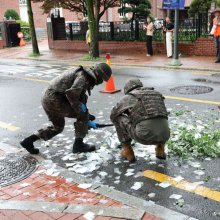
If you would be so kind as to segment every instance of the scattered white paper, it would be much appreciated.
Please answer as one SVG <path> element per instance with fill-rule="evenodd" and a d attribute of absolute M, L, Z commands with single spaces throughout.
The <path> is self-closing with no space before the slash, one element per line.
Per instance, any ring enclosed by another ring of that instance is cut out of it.
<path fill-rule="evenodd" d="M 149 198 L 153 198 L 157 195 L 154 193 L 149 193 L 148 196 Z"/>
<path fill-rule="evenodd" d="M 95 214 L 93 212 L 89 212 L 84 215 L 82 216 L 87 220 L 91 220 L 95 219 Z"/>
<path fill-rule="evenodd" d="M 171 186 L 171 184 L 167 182 L 163 182 L 159 184 L 158 185 L 163 188 L 169 188 L 167 187 Z"/>
<path fill-rule="evenodd" d="M 20 185 L 20 186 L 25 187 L 32 185 L 29 183 L 23 183 L 21 184 Z"/>
<path fill-rule="evenodd" d="M 206 173 L 204 171 L 200 170 L 196 170 L 193 172 L 197 175 L 204 175 Z"/>
<path fill-rule="evenodd" d="M 80 188 L 87 189 L 91 187 L 93 185 L 91 184 L 83 183 L 85 184 L 79 184 L 78 187 Z"/>
<path fill-rule="evenodd" d="M 178 176 L 172 179 L 175 180 L 173 181 L 179 182 L 183 180 L 184 178 L 182 176 Z"/>
<path fill-rule="evenodd" d="M 140 189 L 143 185 L 143 182 L 135 182 L 133 186 L 130 188 L 136 190 Z"/>
<path fill-rule="evenodd" d="M 182 198 L 182 195 L 174 194 L 173 194 L 168 198 L 173 199 L 174 199 L 178 200 Z"/>

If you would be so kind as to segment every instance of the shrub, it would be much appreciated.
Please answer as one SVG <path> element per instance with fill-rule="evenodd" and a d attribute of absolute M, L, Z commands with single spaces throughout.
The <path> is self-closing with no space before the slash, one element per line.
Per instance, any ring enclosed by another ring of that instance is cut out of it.
<path fill-rule="evenodd" d="M 20 18 L 19 14 L 14 10 L 12 9 L 8 9 L 4 14 L 4 18 L 5 16 L 8 21 L 10 18 L 14 20 L 19 20 Z"/>
<path fill-rule="evenodd" d="M 26 22 L 21 20 L 16 20 L 16 22 L 20 24 L 21 28 L 21 32 L 24 34 L 24 38 L 29 41 L 31 39 L 30 32 L 30 28 L 29 23 Z"/>

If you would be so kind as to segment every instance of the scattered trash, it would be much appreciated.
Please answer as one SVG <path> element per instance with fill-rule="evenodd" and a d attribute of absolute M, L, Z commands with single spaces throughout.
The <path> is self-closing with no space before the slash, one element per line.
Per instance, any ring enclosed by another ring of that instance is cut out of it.
<path fill-rule="evenodd" d="M 143 182 L 135 182 L 133 186 L 130 188 L 136 190 L 140 189 L 143 185 Z"/>
<path fill-rule="evenodd" d="M 174 199 L 178 200 L 182 198 L 182 195 L 174 194 L 173 194 L 168 198 L 173 199 Z"/>
<path fill-rule="evenodd" d="M 172 179 L 175 180 L 173 181 L 179 182 L 183 180 L 184 178 L 182 176 L 178 176 Z"/>
<path fill-rule="evenodd" d="M 184 199 L 180 199 L 174 203 L 174 205 L 179 207 L 182 208 L 183 207 L 185 202 Z"/>
<path fill-rule="evenodd" d="M 92 185 L 93 184 L 89 184 L 83 183 L 85 184 L 79 184 L 78 187 L 80 188 L 87 189 L 91 187 Z"/>
<path fill-rule="evenodd" d="M 32 185 L 29 183 L 23 183 L 21 184 L 20 185 L 20 186 L 25 187 Z"/>
<path fill-rule="evenodd" d="M 91 220 L 95 219 L 95 214 L 93 212 L 89 212 L 84 215 L 82 216 L 87 220 Z"/>
<path fill-rule="evenodd" d="M 159 184 L 158 185 L 163 188 L 169 188 L 167 187 L 171 186 L 171 184 L 167 182 L 163 182 Z"/>
<path fill-rule="evenodd" d="M 196 170 L 193 172 L 197 175 L 204 175 L 206 173 L 204 171 L 200 170 Z"/>
<path fill-rule="evenodd" d="M 148 196 L 149 198 L 153 198 L 157 195 L 154 193 L 149 193 Z"/>

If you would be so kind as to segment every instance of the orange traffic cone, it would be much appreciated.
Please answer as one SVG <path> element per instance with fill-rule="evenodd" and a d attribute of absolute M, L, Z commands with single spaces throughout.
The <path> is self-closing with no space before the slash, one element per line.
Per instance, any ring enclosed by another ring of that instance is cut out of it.
<path fill-rule="evenodd" d="M 107 81 L 105 85 L 105 89 L 104 91 L 100 91 L 100 93 L 108 93 L 112 94 L 122 91 L 119 89 L 118 91 L 115 87 L 115 85 L 114 80 L 112 75 L 108 81 Z M 110 54 L 106 54 L 106 59 L 107 59 L 106 63 L 110 66 Z"/>
<path fill-rule="evenodd" d="M 21 47 L 26 45 L 24 39 L 22 38 L 24 37 L 20 38 L 20 42 L 19 46 Z"/>

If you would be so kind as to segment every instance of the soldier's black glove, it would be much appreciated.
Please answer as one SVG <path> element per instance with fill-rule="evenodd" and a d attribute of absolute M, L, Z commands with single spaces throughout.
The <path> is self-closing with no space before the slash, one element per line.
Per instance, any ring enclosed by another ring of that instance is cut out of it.
<path fill-rule="evenodd" d="M 91 121 L 93 121 L 97 118 L 93 115 L 89 114 L 89 120 Z"/>

